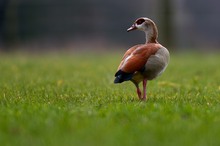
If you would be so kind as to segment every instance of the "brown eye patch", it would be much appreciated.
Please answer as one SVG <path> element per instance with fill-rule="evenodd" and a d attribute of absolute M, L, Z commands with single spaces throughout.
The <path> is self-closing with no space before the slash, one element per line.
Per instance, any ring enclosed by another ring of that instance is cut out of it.
<path fill-rule="evenodd" d="M 146 20 L 143 19 L 138 19 L 136 22 L 136 24 L 140 25 L 141 24 Z"/>

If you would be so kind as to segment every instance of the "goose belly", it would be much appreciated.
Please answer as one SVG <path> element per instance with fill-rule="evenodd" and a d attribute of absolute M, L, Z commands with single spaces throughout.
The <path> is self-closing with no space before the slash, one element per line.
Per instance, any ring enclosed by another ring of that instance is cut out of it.
<path fill-rule="evenodd" d="M 145 65 L 145 69 L 142 74 L 143 74 L 144 78 L 149 79 L 147 80 L 151 80 L 162 74 L 165 70 L 169 62 L 169 57 L 170 59 L 169 53 L 167 49 L 163 47 L 164 48 L 160 48 L 154 55 L 150 56 L 150 57 L 146 63 Z"/>

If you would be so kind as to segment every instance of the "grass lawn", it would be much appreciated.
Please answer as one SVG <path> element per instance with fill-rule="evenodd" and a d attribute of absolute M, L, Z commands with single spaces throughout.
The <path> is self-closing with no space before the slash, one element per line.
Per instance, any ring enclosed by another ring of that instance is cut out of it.
<path fill-rule="evenodd" d="M 0 144 L 3 146 L 17 145 L 26 146 L 68 146 L 72 145 L 77 146 L 138 146 L 142 145 L 149 146 L 220 146 L 220 54 L 210 55 L 196 55 L 182 54 L 184 55 L 171 54 L 171 60 L 167 69 L 163 75 L 155 80 L 148 83 L 147 94 L 149 98 L 147 102 L 140 102 L 135 91 L 135 87 L 131 82 L 127 82 L 117 85 L 113 84 L 114 74 L 121 59 L 123 53 L 97 54 L 89 54 L 21 55 L 12 54 L 6 55 L 0 55 Z"/>

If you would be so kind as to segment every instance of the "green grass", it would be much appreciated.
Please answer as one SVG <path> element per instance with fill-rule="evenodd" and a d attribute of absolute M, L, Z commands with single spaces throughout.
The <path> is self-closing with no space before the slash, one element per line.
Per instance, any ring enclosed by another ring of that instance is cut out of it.
<path fill-rule="evenodd" d="M 92 146 L 137 146 L 141 145 L 152 146 L 220 146 L 220 54 L 210 55 L 188 55 L 190 54 L 179 55 L 171 54 L 171 60 L 167 69 L 163 75 L 154 81 L 149 82 L 147 94 L 149 98 L 147 102 L 140 102 L 137 97 L 134 86 L 129 81 L 119 85 L 113 84 L 114 74 L 120 61 L 122 53 L 112 53 L 108 54 L 66 54 L 44 55 L 18 55 L 14 54 L 4 55 L 0 55 L 0 144 L 6 146 L 15 145 L 40 146 L 59 145 Z"/>

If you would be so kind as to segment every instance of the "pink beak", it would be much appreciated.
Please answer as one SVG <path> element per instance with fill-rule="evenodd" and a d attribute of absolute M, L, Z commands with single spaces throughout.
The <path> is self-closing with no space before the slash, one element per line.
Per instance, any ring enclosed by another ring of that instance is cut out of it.
<path fill-rule="evenodd" d="M 134 24 L 129 28 L 128 27 L 127 32 L 129 32 L 133 30 L 136 30 L 137 28 Z"/>

